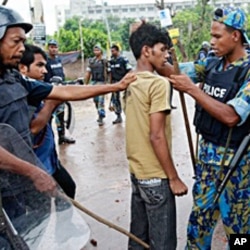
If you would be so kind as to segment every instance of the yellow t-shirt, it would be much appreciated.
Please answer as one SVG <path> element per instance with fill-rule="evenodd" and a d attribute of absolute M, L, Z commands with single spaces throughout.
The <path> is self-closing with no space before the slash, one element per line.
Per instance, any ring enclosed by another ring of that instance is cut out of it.
<path fill-rule="evenodd" d="M 158 112 L 170 110 L 170 83 L 164 78 L 147 71 L 137 73 L 137 80 L 129 85 L 124 101 L 124 110 L 126 117 L 126 151 L 129 164 L 130 172 L 135 175 L 137 179 L 166 178 L 166 175 L 155 154 L 149 138 L 150 130 L 150 114 Z M 171 150 L 171 126 L 170 113 L 166 115 L 166 136 L 170 150 Z"/>

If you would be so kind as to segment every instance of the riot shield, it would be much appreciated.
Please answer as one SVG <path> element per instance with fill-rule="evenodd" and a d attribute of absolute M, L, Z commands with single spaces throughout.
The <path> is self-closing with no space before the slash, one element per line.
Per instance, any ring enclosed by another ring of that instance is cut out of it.
<path fill-rule="evenodd" d="M 48 194 L 39 192 L 28 178 L 20 175 L 14 174 L 8 171 L 0 170 L 0 184 L 2 196 L 2 202 L 4 210 L 10 220 L 11 225 L 17 233 L 26 243 L 31 250 L 40 250 L 49 249 L 54 250 L 69 249 L 80 250 L 85 246 L 90 236 L 90 231 L 88 226 L 77 210 L 58 187 L 58 191 L 56 196 L 52 197 Z M 11 153 L 24 160 L 28 161 L 41 168 L 44 169 L 42 164 L 35 155 L 32 150 L 23 140 L 13 127 L 0 123 L 0 145 Z"/>

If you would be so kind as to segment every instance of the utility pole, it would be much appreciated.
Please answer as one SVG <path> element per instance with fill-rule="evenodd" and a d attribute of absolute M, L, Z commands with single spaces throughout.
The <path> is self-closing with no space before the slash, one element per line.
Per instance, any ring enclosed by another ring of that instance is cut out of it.
<path fill-rule="evenodd" d="M 108 50 L 109 50 L 110 47 L 112 42 L 110 30 L 108 21 L 105 10 L 104 5 L 104 1 L 102 0 L 101 5 L 102 3 L 102 16 L 103 16 L 107 31 L 108 37 Z M 107 52 L 107 56 L 109 59 L 109 52 L 111 51 L 108 51 Z"/>
<path fill-rule="evenodd" d="M 84 73 L 85 68 L 84 67 L 84 46 L 83 42 L 82 27 L 82 20 L 80 17 L 79 22 L 79 27 L 80 39 L 81 55 L 81 60 L 82 72 Z"/>

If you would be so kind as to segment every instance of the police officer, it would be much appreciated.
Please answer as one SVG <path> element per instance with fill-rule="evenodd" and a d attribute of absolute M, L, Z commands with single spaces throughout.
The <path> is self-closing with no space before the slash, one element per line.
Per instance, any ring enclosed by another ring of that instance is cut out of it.
<path fill-rule="evenodd" d="M 0 43 L 1 47 L 0 54 L 0 122 L 8 125 L 1 125 L 7 127 L 12 126 L 26 143 L 30 148 L 32 144 L 30 133 L 30 118 L 28 110 L 28 104 L 37 106 L 39 102 L 45 98 L 64 101 L 71 100 L 83 100 L 98 95 L 125 89 L 129 83 L 135 80 L 136 76 L 131 73 L 124 77 L 123 80 L 116 84 L 108 84 L 104 86 L 53 86 L 49 84 L 33 80 L 29 80 L 22 77 L 19 72 L 15 70 L 22 57 L 25 48 L 24 43 L 26 40 L 26 33 L 32 29 L 32 25 L 25 22 L 18 13 L 11 9 L 0 6 Z M 34 193 L 37 192 L 38 197 L 41 197 L 40 192 L 46 192 L 55 193 L 56 189 L 56 184 L 51 177 L 44 171 L 40 165 L 36 166 L 15 156 L 0 146 L 0 177 L 2 200 L 2 204 L 13 223 L 14 227 L 19 226 L 21 231 L 17 230 L 19 232 L 24 231 L 31 226 L 28 224 L 38 223 L 33 218 L 32 222 L 27 217 L 32 218 L 34 213 L 29 213 L 29 206 L 36 207 L 38 215 L 44 210 L 44 206 L 40 206 L 41 202 L 44 204 L 44 199 L 50 200 L 50 197 L 46 195 L 39 199 L 33 200 Z M 9 136 L 10 143 L 5 144 L 3 140 L 0 140 L 1 145 L 5 146 L 13 153 L 13 137 Z M 3 247 L 1 239 L 5 240 L 0 233 L 0 246 Z M 29 154 L 23 154 L 22 157 L 28 160 Z M 34 191 L 34 186 L 38 190 Z"/>
<path fill-rule="evenodd" d="M 93 49 L 93 54 L 94 52 L 95 57 L 89 59 L 89 62 L 86 71 L 85 80 L 85 84 L 89 83 L 91 78 L 91 84 L 94 85 L 100 85 L 104 84 L 107 80 L 107 60 L 103 57 L 103 53 L 102 49 L 100 45 L 95 45 Z M 105 117 L 105 97 L 106 96 L 102 95 L 101 96 L 97 96 L 93 99 L 95 104 L 96 110 L 97 108 L 98 117 L 97 121 L 99 126 L 103 126 L 104 124 L 103 120 Z"/>
<path fill-rule="evenodd" d="M 50 82 L 50 81 L 53 76 L 57 76 L 61 77 L 63 82 L 65 80 L 65 76 L 61 60 L 58 56 L 58 44 L 56 40 L 53 39 L 48 42 L 48 58 L 46 68 L 48 73 L 45 76 L 45 80 L 46 82 Z M 71 138 L 66 137 L 65 134 L 64 114 L 65 114 L 64 110 L 65 104 L 60 104 L 62 105 L 59 105 L 54 114 L 56 121 L 57 128 L 58 134 L 58 142 L 59 144 L 68 143 L 75 143 L 75 140 Z"/>
<path fill-rule="evenodd" d="M 128 59 L 120 55 L 120 50 L 118 46 L 114 44 L 111 48 L 111 52 L 112 56 L 110 61 L 109 62 L 109 67 L 108 71 L 110 72 L 110 77 L 111 83 L 114 83 L 120 81 L 123 77 L 128 72 L 132 69 L 132 67 L 129 62 Z M 113 121 L 113 124 L 121 123 L 122 121 L 121 113 L 122 111 L 120 99 L 120 92 L 113 92 L 111 98 L 111 104 L 110 108 L 113 112 L 114 109 L 114 111 L 117 116 L 116 120 Z"/>
<path fill-rule="evenodd" d="M 204 41 L 203 40 L 202 45 L 199 51 L 197 56 L 197 60 L 204 60 L 207 56 L 209 52 L 211 46 L 209 42 L 208 41 Z"/>
<path fill-rule="evenodd" d="M 187 244 L 186 249 L 211 249 L 213 231 L 220 216 L 227 238 L 232 234 L 250 234 L 250 215 L 249 196 L 250 192 L 249 177 L 250 147 L 243 154 L 220 196 L 219 200 L 215 201 L 219 184 L 223 181 L 229 172 L 229 165 L 240 146 L 243 139 L 249 133 L 250 123 L 250 55 L 246 53 L 245 45 L 250 45 L 250 40 L 246 34 L 247 18 L 243 11 L 239 8 L 223 7 L 215 10 L 210 30 L 211 38 L 210 42 L 215 54 L 213 58 L 206 58 L 205 61 L 198 62 L 185 71 L 189 73 L 196 72 L 196 76 L 201 78 L 197 80 L 205 84 L 198 89 L 191 80 L 186 74 L 170 75 L 169 79 L 172 83 L 174 88 L 191 96 L 197 102 L 194 122 L 197 132 L 201 135 L 195 172 L 196 177 L 193 189 L 193 204 L 187 231 Z M 168 77 L 171 68 L 166 64 L 165 73 L 158 71 Z"/>

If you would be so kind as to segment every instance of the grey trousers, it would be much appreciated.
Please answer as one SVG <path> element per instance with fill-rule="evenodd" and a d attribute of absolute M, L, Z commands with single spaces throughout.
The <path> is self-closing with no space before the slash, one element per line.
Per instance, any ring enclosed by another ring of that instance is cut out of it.
<path fill-rule="evenodd" d="M 131 212 L 131 217 L 130 232 L 150 245 L 150 250 L 175 250 L 177 245 L 176 222 L 176 210 L 175 197 L 170 189 L 168 179 L 158 179 L 140 180 L 136 179 L 134 175 L 131 175 L 132 187 Z M 130 239 L 128 249 L 133 250 L 144 250 L 142 246 Z"/>

